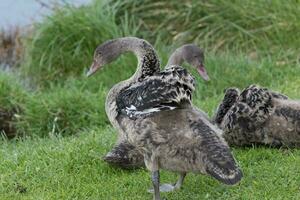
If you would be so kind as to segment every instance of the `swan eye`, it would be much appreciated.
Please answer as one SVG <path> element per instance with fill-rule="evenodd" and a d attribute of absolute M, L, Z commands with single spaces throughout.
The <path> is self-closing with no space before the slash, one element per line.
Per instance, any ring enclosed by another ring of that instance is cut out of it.
<path fill-rule="evenodd" d="M 97 52 L 97 56 L 96 54 L 97 59 L 101 59 L 103 57 L 103 53 L 101 52 Z"/>

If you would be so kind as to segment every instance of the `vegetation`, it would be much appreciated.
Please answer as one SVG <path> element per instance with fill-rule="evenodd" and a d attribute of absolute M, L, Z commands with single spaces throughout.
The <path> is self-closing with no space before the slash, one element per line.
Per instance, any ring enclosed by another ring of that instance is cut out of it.
<path fill-rule="evenodd" d="M 170 44 L 177 43 L 184 43 L 193 41 L 201 44 L 212 51 L 222 50 L 241 51 L 252 53 L 259 50 L 261 53 L 281 55 L 278 59 L 282 59 L 286 61 L 291 58 L 290 62 L 295 62 L 299 56 L 296 52 L 299 50 L 300 40 L 297 34 L 300 30 L 300 18 L 299 14 L 300 6 L 299 2 L 295 0 L 289 0 L 284 2 L 277 0 L 271 2 L 262 0 L 248 1 L 239 1 L 215 0 L 208 1 L 188 0 L 178 3 L 178 1 L 146 0 L 141 1 L 127 0 L 118 6 L 119 19 L 128 13 L 135 16 L 141 25 L 142 29 L 148 37 L 157 38 L 158 35 Z"/>
<path fill-rule="evenodd" d="M 100 159 L 103 154 L 110 150 L 116 137 L 115 133 L 110 127 L 98 129 L 88 130 L 75 137 L 53 137 L 49 139 L 27 139 L 23 141 L 2 141 L 0 148 L 1 170 L 0 183 L 0 196 L 1 200 L 20 199 L 110 199 L 116 200 L 121 199 L 151 199 L 152 195 L 145 191 L 151 187 L 150 175 L 147 170 L 126 171 L 109 166 Z M 232 187 L 226 186 L 207 176 L 188 174 L 182 189 L 173 193 L 163 193 L 162 197 L 170 199 L 231 199 L 235 200 L 242 199 L 248 200 L 275 199 L 300 199 L 299 183 L 300 179 L 299 173 L 300 155 L 300 150 L 260 148 L 254 147 L 253 148 L 237 149 L 233 151 L 243 170 L 245 176 L 239 185 Z M 175 174 L 163 170 L 161 177 L 163 182 L 174 182 L 177 178 Z"/>
<path fill-rule="evenodd" d="M 0 75 L 0 133 L 1 135 L 3 131 L 4 132 L 3 136 L 10 138 L 16 136 L 17 134 L 16 124 L 18 123 L 19 118 L 20 114 L 23 110 L 27 100 L 29 97 L 29 95 L 21 85 L 17 79 L 11 75 L 12 74 L 2 72 Z"/>
<path fill-rule="evenodd" d="M 92 59 L 93 52 L 97 45 L 109 39 L 126 35 L 134 35 L 138 27 L 132 26 L 128 18 L 123 18 L 121 27 L 115 21 L 115 11 L 113 7 L 110 7 L 102 1 L 96 1 L 91 5 L 79 8 L 75 8 L 70 5 L 55 10 L 53 15 L 46 18 L 43 22 L 35 24 L 35 28 L 32 36 L 25 41 L 25 49 L 26 53 L 25 58 L 26 62 L 22 72 L 33 79 L 38 86 L 47 86 L 51 83 L 63 80 L 69 76 L 76 76 L 84 74 L 84 73 Z"/>
<path fill-rule="evenodd" d="M 13 73 L 0 73 L 0 113 L 4 110 L 13 117 L 0 122 L 0 128 L 5 131 L 0 142 L 0 199 L 149 199 L 153 197 L 145 191 L 151 186 L 149 173 L 145 170 L 125 171 L 110 167 L 100 159 L 111 149 L 116 139 L 116 134 L 109 124 L 104 108 L 104 101 L 109 88 L 117 82 L 127 78 L 134 73 L 137 61 L 132 54 L 124 55 L 91 78 L 85 78 L 85 71 L 91 63 L 93 51 L 97 45 L 108 39 L 130 35 L 142 37 L 150 41 L 158 51 L 164 66 L 168 57 L 175 48 L 186 42 L 195 42 L 206 49 L 206 67 L 211 78 L 211 82 L 205 83 L 193 69 L 187 66 L 197 79 L 197 89 L 193 101 L 200 108 L 212 115 L 222 97 L 224 88 L 235 86 L 242 88 L 250 84 L 256 83 L 287 95 L 296 99 L 300 98 L 300 81 L 299 46 L 300 4 L 297 0 L 279 1 L 265 1 L 259 0 L 243 2 L 239 1 L 199 1 L 187 0 L 180 4 L 176 1 L 137 1 L 95 0 L 92 4 L 77 8 L 68 5 L 54 10 L 52 15 L 47 17 L 41 22 L 34 25 L 31 35 L 26 37 L 24 42 L 25 54 L 19 69 L 23 79 Z M 228 187 L 208 177 L 189 174 L 182 190 L 162 195 L 170 199 L 300 199 L 299 177 L 300 151 L 289 149 L 272 149 L 265 147 L 232 149 L 244 172 L 244 178 L 238 186 Z M 10 140 L 6 139 L 7 133 L 1 124 L 12 125 L 14 133 L 24 136 Z M 173 173 L 163 172 L 162 182 L 173 182 L 177 178 Z"/>
<path fill-rule="evenodd" d="M 28 97 L 28 93 L 27 92 L 21 85 L 20 81 L 11 74 L 3 72 L 1 72 L 0 75 L 0 107 L 3 109 L 8 109 L 10 110 L 18 108 L 22 108 Z"/>
<path fill-rule="evenodd" d="M 25 59 L 26 63 L 23 69 L 25 75 L 33 78 L 38 86 L 47 86 L 51 83 L 63 80 L 69 76 L 77 76 L 83 74 L 91 58 L 93 51 L 97 45 L 108 39 L 128 35 L 133 35 L 145 38 L 155 44 L 159 44 L 161 40 L 165 44 L 177 46 L 187 42 L 194 42 L 199 44 L 210 52 L 221 52 L 228 51 L 235 54 L 242 52 L 254 59 L 260 59 L 266 56 L 271 56 L 278 64 L 294 64 L 300 61 L 299 53 L 300 40 L 297 36 L 300 31 L 300 18 L 299 14 L 300 4 L 294 0 L 283 2 L 278 0 L 270 2 L 259 0 L 246 2 L 238 1 L 199 1 L 187 0 L 180 4 L 176 1 L 164 1 L 158 0 L 153 2 L 148 0 L 138 1 L 129 0 L 125 1 L 105 0 L 99 0 L 78 9 L 69 5 L 62 8 L 57 8 L 53 14 L 40 23 L 35 24 L 35 28 L 31 37 L 26 40 L 25 50 L 27 53 Z M 158 48 L 165 45 L 156 45 Z"/>
<path fill-rule="evenodd" d="M 24 135 L 50 136 L 56 135 L 60 135 L 64 136 L 69 135 L 76 134 L 81 131 L 92 126 L 104 127 L 108 122 L 104 110 L 105 92 L 99 83 L 98 86 L 98 92 L 92 93 L 86 90 L 74 87 L 75 84 L 73 80 L 72 84 L 61 87 L 57 87 L 49 92 L 37 93 L 27 102 L 26 107 L 20 118 L 20 122 L 18 124 L 18 131 Z"/>
<path fill-rule="evenodd" d="M 11 28 L 7 30 L 1 30 L 0 33 L 0 68 L 13 67 L 19 66 L 23 51 L 23 48 L 21 40 L 21 31 L 19 27 L 13 27 L 15 28 Z"/>

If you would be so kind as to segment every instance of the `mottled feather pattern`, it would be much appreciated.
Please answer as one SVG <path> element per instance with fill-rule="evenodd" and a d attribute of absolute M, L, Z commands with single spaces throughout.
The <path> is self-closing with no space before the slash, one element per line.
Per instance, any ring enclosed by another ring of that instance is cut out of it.
<path fill-rule="evenodd" d="M 281 94 L 277 92 L 270 91 L 271 94 L 273 98 L 281 99 L 285 99 L 285 100 L 289 99 L 288 96 L 287 96 L 283 94 Z"/>
<path fill-rule="evenodd" d="M 168 64 L 167 69 L 163 71 L 159 72 L 159 62 L 154 50 L 148 42 L 135 38 L 121 38 L 126 43 L 121 43 L 121 47 L 112 53 L 104 54 L 109 56 L 107 63 L 125 51 L 132 51 L 137 55 L 139 65 L 137 71 L 131 78 L 116 85 L 110 91 L 106 103 L 106 109 L 110 119 L 113 124 L 119 131 L 123 138 L 118 138 L 118 144 L 104 159 L 111 163 L 130 165 L 130 162 L 136 164 L 136 160 L 131 159 L 143 155 L 146 167 L 152 172 L 152 177 L 155 193 L 155 199 L 160 199 L 159 194 L 159 170 L 164 169 L 179 172 L 182 178 L 186 173 L 191 172 L 208 174 L 226 184 L 235 184 L 241 180 L 242 174 L 235 161 L 226 142 L 222 137 L 222 133 L 220 129 L 211 124 L 204 113 L 193 106 L 191 102 L 192 97 L 192 93 L 195 89 L 195 80 L 185 69 L 179 66 Z M 185 59 L 188 59 L 189 63 L 196 67 L 200 67 L 199 72 L 207 78 L 206 72 L 203 66 L 203 53 L 199 51 L 200 55 L 189 54 Z"/>
<path fill-rule="evenodd" d="M 140 63 L 142 71 L 142 73 L 138 80 L 141 82 L 142 81 L 147 77 L 152 75 L 160 71 L 160 63 L 155 51 L 151 45 L 145 41 L 143 41 L 140 48 L 144 50 Z"/>
<path fill-rule="evenodd" d="M 285 145 L 291 147 L 300 146 L 300 102 L 291 100 L 286 96 L 255 85 L 251 85 L 242 91 L 237 101 L 228 111 L 224 117 L 220 126 L 224 131 L 224 136 L 228 143 L 240 146 L 242 145 L 259 144 L 266 144 L 274 146 L 280 146 Z"/>
<path fill-rule="evenodd" d="M 248 131 L 254 131 L 256 127 L 263 124 L 275 110 L 272 100 L 272 96 L 268 90 L 264 88 L 260 88 L 254 85 L 251 85 L 244 90 L 243 90 L 239 97 L 238 97 L 237 101 L 226 114 L 222 123 L 222 128 L 226 129 L 231 130 L 235 128 L 242 128 Z M 252 124 L 255 123 L 255 126 Z"/>
<path fill-rule="evenodd" d="M 252 121 L 250 114 L 251 108 L 246 104 L 242 102 L 237 102 L 229 109 L 224 118 L 221 124 L 222 129 L 227 130 L 225 131 L 232 130 L 237 128 L 241 128 L 241 127 L 246 130 L 251 130 L 250 125 Z"/>
<path fill-rule="evenodd" d="M 242 92 L 238 101 L 244 102 L 252 108 L 251 112 L 249 112 L 251 118 L 256 121 L 257 125 L 262 123 L 266 121 L 269 117 L 269 116 L 273 114 L 275 110 L 272 99 L 272 95 L 270 91 L 266 88 L 262 88 L 258 86 L 254 85 L 251 85 L 248 87 Z"/>
<path fill-rule="evenodd" d="M 300 110 L 290 108 L 286 107 L 282 107 L 284 108 L 276 109 L 276 111 L 275 111 L 278 116 L 282 116 L 286 119 L 292 119 L 295 123 L 296 121 L 299 122 L 300 120 Z"/>
<path fill-rule="evenodd" d="M 179 66 L 174 66 L 161 72 L 156 73 L 152 76 L 148 77 L 142 82 L 138 82 L 121 91 L 116 100 L 118 108 L 118 113 L 127 115 L 131 118 L 134 118 L 144 116 L 157 112 L 170 109 L 170 110 L 180 108 L 181 103 L 185 102 L 190 104 L 192 97 L 192 92 L 195 90 L 194 79 L 187 71 L 187 70 Z"/>
<path fill-rule="evenodd" d="M 231 185 L 235 184 L 240 181 L 243 175 L 241 171 L 237 165 L 226 142 L 209 126 L 200 120 L 190 123 L 191 129 L 196 133 L 201 135 L 201 141 L 199 145 L 200 150 L 204 155 L 202 158 L 205 168 L 206 172 L 218 180 L 226 184 Z"/>
<path fill-rule="evenodd" d="M 105 104 L 105 109 L 108 117 L 113 126 L 118 130 L 121 131 L 121 129 L 117 120 L 119 116 L 119 111 L 116 99 L 120 92 L 127 88 L 134 83 L 141 81 L 147 76 L 150 76 L 160 71 L 160 65 L 159 58 L 154 49 L 147 41 L 136 38 L 128 37 L 121 40 L 110 40 L 104 44 L 104 49 L 112 49 L 111 47 L 109 48 L 108 46 L 113 43 L 114 46 L 113 49 L 123 49 L 121 53 L 130 51 L 134 53 L 138 58 L 138 69 L 134 76 L 133 76 L 127 80 L 122 81 L 111 88 L 107 96 Z M 122 133 L 119 134 L 122 135 Z"/>
<path fill-rule="evenodd" d="M 230 108 L 233 106 L 240 94 L 240 91 L 236 88 L 228 88 L 225 92 L 224 98 L 220 105 L 219 105 L 213 118 L 214 123 L 215 123 L 218 125 L 220 125 L 224 117 Z"/>
<path fill-rule="evenodd" d="M 238 112 L 243 113 L 244 117 L 250 117 L 249 111 L 252 110 L 252 117 L 253 116 L 260 112 L 262 112 L 261 114 L 265 117 L 272 114 L 274 111 L 272 104 L 272 98 L 283 99 L 288 99 L 287 96 L 279 93 L 268 90 L 265 88 L 261 88 L 255 85 L 250 85 L 240 93 L 240 91 L 236 88 L 229 88 L 225 90 L 225 94 L 223 99 L 220 105 L 219 105 L 213 118 L 214 123 L 220 126 L 226 114 L 230 119 L 226 119 L 231 122 L 227 122 L 229 127 L 233 120 L 237 118 L 234 113 Z M 231 110 L 228 115 L 229 109 L 235 104 L 235 108 Z M 244 109 L 248 107 L 250 109 Z M 266 115 L 263 114 L 269 113 Z M 257 110 L 255 112 L 253 110 Z"/>
<path fill-rule="evenodd" d="M 144 119 L 139 118 L 134 121 L 124 118 L 121 120 L 126 132 L 135 131 L 127 138 L 145 155 L 146 163 L 151 163 L 153 159 L 158 159 L 159 164 L 159 168 L 165 169 L 178 172 L 191 172 L 209 174 L 215 178 L 226 184 L 234 184 L 240 181 L 242 177 L 242 172 L 238 167 L 225 140 L 222 137 L 222 131 L 214 126 L 195 109 L 189 107 L 184 109 L 161 112 L 157 115 L 150 116 Z M 134 124 L 132 127 L 127 124 Z"/>

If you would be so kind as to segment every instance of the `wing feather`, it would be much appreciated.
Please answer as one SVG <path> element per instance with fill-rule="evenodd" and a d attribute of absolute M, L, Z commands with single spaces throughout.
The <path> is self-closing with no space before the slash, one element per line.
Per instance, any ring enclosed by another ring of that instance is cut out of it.
<path fill-rule="evenodd" d="M 206 172 L 218 180 L 226 184 L 231 185 L 235 184 L 240 181 L 243 176 L 242 172 L 239 168 L 227 144 L 221 136 L 210 126 L 202 120 L 198 120 L 191 123 L 190 125 L 193 131 L 201 136 L 201 141 L 198 148 L 200 152 L 204 155 L 202 159 L 204 164 L 205 164 L 205 168 Z"/>
<path fill-rule="evenodd" d="M 131 117 L 138 115 L 150 114 L 156 112 L 167 110 L 172 110 L 180 107 L 182 103 L 191 102 L 192 94 L 194 90 L 194 79 L 184 68 L 177 66 L 168 69 L 149 77 L 142 82 L 139 82 L 134 84 L 120 92 L 118 96 L 116 101 L 118 108 L 118 112 L 127 115 Z"/>

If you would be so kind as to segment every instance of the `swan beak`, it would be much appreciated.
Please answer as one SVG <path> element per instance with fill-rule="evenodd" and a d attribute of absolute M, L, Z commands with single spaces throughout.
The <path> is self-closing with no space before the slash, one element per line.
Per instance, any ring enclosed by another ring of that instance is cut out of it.
<path fill-rule="evenodd" d="M 91 76 L 94 72 L 93 73 L 92 68 L 90 68 L 88 72 L 86 74 L 87 77 Z"/>
<path fill-rule="evenodd" d="M 204 65 L 201 63 L 197 68 L 197 70 L 200 75 L 205 81 L 209 81 L 210 79 L 208 75 Z"/>
<path fill-rule="evenodd" d="M 89 70 L 86 74 L 87 78 L 88 77 L 94 74 L 97 70 L 99 68 L 97 63 L 94 61 Z"/>

